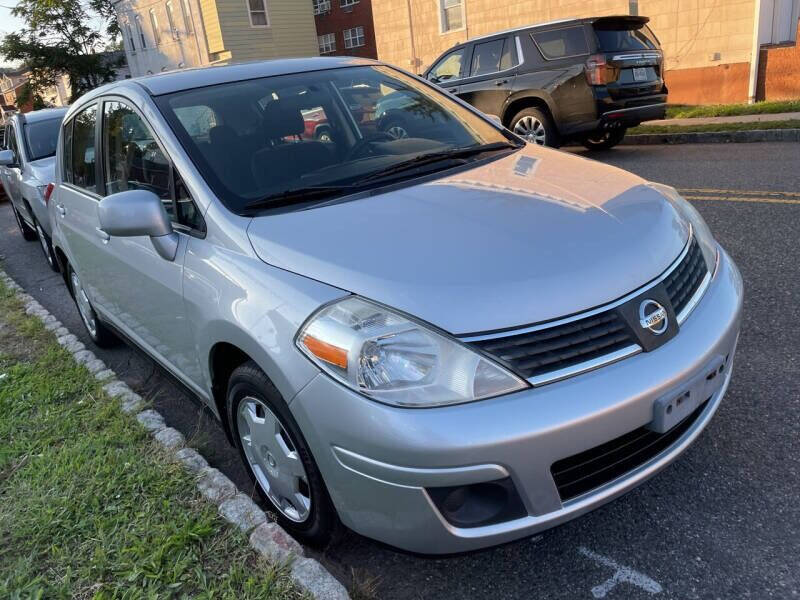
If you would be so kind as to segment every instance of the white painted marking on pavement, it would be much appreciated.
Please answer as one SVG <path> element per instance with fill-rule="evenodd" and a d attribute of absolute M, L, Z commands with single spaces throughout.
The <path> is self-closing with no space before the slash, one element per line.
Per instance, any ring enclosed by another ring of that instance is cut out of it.
<path fill-rule="evenodd" d="M 627 583 L 640 588 L 652 594 L 657 594 L 663 591 L 662 586 L 649 577 L 626 566 L 620 565 L 613 560 L 592 551 L 584 547 L 579 547 L 578 551 L 598 564 L 615 570 L 614 574 L 607 580 L 601 584 L 596 586 L 590 590 L 595 598 L 603 598 L 616 587 L 619 583 Z"/>

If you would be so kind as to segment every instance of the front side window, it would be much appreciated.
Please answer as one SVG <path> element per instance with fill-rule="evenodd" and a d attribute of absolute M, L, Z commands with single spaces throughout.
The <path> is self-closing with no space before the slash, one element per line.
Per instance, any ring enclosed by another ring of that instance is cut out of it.
<path fill-rule="evenodd" d="M 242 215 L 278 206 L 283 207 L 317 198 L 343 194 L 356 187 L 380 185 L 387 177 L 393 181 L 406 177 L 405 168 L 417 169 L 419 156 L 429 154 L 432 160 L 422 168 L 435 171 L 455 165 L 451 153 L 480 153 L 486 144 L 494 144 L 485 152 L 511 151 L 513 138 L 432 87 L 387 66 L 359 66 L 238 81 L 182 91 L 157 97 L 156 103 L 178 139 L 216 196 L 232 211 Z"/>
<path fill-rule="evenodd" d="M 266 0 L 247 0 L 248 4 L 250 23 L 252 27 L 265 27 L 269 25 L 269 23 Z"/>
<path fill-rule="evenodd" d="M 149 13 L 154 40 L 155 45 L 158 46 L 161 41 L 160 31 L 156 13 L 154 9 L 150 9 Z"/>
<path fill-rule="evenodd" d="M 587 54 L 589 50 L 583 26 L 576 26 L 562 29 L 532 33 L 531 35 L 544 58 L 551 60 Z"/>
<path fill-rule="evenodd" d="M 355 28 L 345 30 L 344 33 L 345 48 L 351 48 L 360 47 L 365 45 L 364 27 L 360 26 Z"/>
<path fill-rule="evenodd" d="M 446 81 L 452 79 L 458 79 L 460 76 L 465 50 L 466 49 L 462 48 L 443 57 L 429 72 L 428 79 L 435 82 Z"/>
<path fill-rule="evenodd" d="M 476 76 L 494 73 L 503 70 L 511 68 L 512 64 L 510 49 L 510 43 L 504 38 L 502 39 L 476 44 L 474 48 L 470 72 L 470 76 Z"/>
<path fill-rule="evenodd" d="M 328 33 L 330 34 L 325 34 L 318 37 L 319 50 L 320 54 L 325 54 L 335 52 L 336 48 L 336 42 L 334 33 Z"/>
<path fill-rule="evenodd" d="M 93 104 L 82 111 L 73 120 L 72 151 L 72 184 L 91 192 L 97 192 L 96 179 L 95 136 L 97 116 L 97 106 Z"/>
<path fill-rule="evenodd" d="M 463 0 L 439 0 L 440 6 L 441 32 L 444 33 L 461 29 L 464 27 L 464 21 Z"/>
<path fill-rule="evenodd" d="M 59 128 L 62 121 L 60 118 L 56 118 L 32 123 L 26 123 L 24 128 L 28 159 L 32 161 L 54 156 L 56 152 Z"/>

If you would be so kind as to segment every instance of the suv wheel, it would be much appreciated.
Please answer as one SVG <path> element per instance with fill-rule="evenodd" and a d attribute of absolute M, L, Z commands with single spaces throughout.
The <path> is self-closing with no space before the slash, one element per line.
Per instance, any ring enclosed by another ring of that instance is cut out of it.
<path fill-rule="evenodd" d="M 599 132 L 586 137 L 582 141 L 583 145 L 590 150 L 603 150 L 612 148 L 621 142 L 624 138 L 628 128 L 616 128 L 616 129 Z"/>
<path fill-rule="evenodd" d="M 407 128 L 402 120 L 394 118 L 391 118 L 382 125 L 382 132 L 384 133 L 393 140 L 404 139 L 410 137 Z"/>
<path fill-rule="evenodd" d="M 514 133 L 523 138 L 530 143 L 544 146 L 555 147 L 559 147 L 558 133 L 552 121 L 547 114 L 536 108 L 525 108 L 514 116 L 511 122 L 511 129 Z"/>
<path fill-rule="evenodd" d="M 69 266 L 69 282 L 71 291 L 80 315 L 86 330 L 94 343 L 100 347 L 108 347 L 114 345 L 117 339 L 110 329 L 102 323 L 95 312 L 76 272 Z"/>
<path fill-rule="evenodd" d="M 21 233 L 24 240 L 29 241 L 33 241 L 37 239 L 36 231 L 29 226 L 25 222 L 19 213 L 15 206 L 13 207 L 14 215 Z"/>
<path fill-rule="evenodd" d="M 282 526 L 307 543 L 318 545 L 328 544 L 340 524 L 319 471 L 305 441 L 284 400 L 271 382 L 255 363 L 249 361 L 235 370 L 229 381 L 227 399 L 228 416 L 240 454 L 262 497 L 270 504 Z"/>
<path fill-rule="evenodd" d="M 40 243 L 42 249 L 48 263 L 48 264 L 53 271 L 58 272 L 59 270 L 58 264 L 52 247 L 52 243 L 37 220 L 35 222 L 36 230 Z"/>

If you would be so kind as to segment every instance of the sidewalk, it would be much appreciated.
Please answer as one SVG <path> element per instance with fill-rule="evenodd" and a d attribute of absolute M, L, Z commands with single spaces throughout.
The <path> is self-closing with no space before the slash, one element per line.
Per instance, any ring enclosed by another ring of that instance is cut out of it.
<path fill-rule="evenodd" d="M 792 112 L 788 113 L 762 114 L 745 115 L 722 117 L 688 118 L 657 120 L 644 122 L 640 125 L 653 126 L 684 126 L 714 124 L 737 123 L 752 123 L 772 121 L 783 121 L 787 120 L 800 119 L 800 112 Z"/>

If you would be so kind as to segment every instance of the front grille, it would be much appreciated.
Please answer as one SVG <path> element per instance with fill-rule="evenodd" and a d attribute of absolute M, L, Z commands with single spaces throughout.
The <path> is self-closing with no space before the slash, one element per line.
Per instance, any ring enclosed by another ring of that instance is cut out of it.
<path fill-rule="evenodd" d="M 679 314 L 686 306 L 699 287 L 708 270 L 702 251 L 695 237 L 693 237 L 688 252 L 681 262 L 665 279 L 663 283 L 671 301 L 675 314 Z"/>
<path fill-rule="evenodd" d="M 657 433 L 643 427 L 637 429 L 615 439 L 580 453 L 553 463 L 551 472 L 562 501 L 566 501 L 581 495 L 616 479 L 651 460 L 672 445 L 691 427 L 706 406 L 707 400 L 691 414 L 670 430 L 664 433 Z"/>
<path fill-rule="evenodd" d="M 615 311 L 608 311 L 561 325 L 517 335 L 472 342 L 485 352 L 501 359 L 512 367 L 525 378 L 551 372 L 585 362 L 611 353 L 636 343 L 629 333 L 624 322 Z"/>

